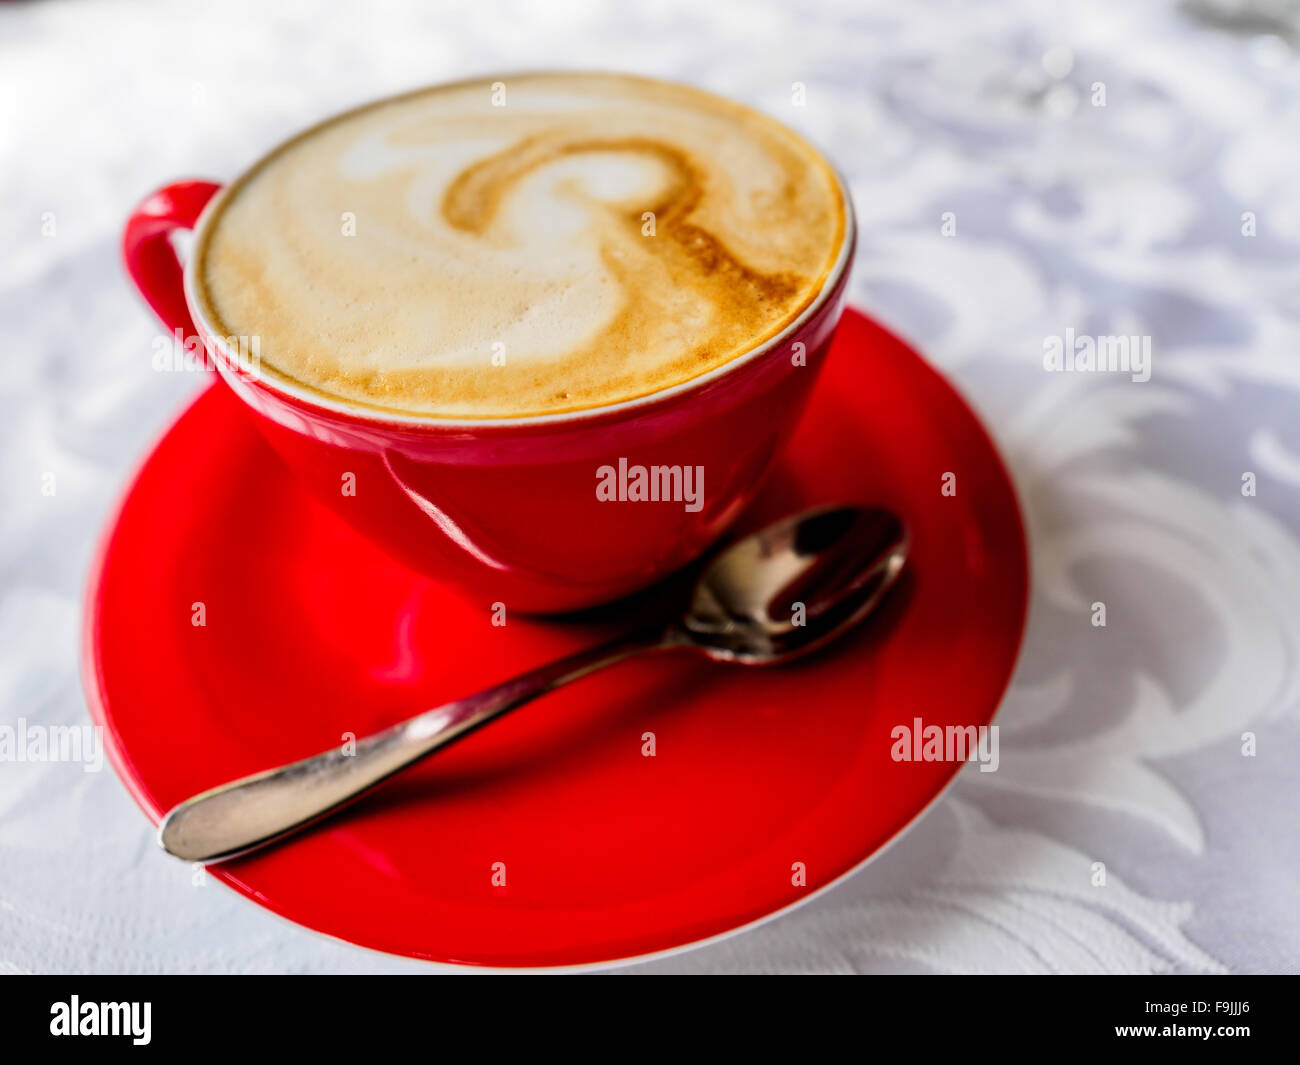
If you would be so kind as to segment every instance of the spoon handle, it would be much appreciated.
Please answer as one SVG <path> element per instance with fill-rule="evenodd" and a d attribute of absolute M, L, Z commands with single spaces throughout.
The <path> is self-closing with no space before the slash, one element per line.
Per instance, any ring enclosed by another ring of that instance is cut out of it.
<path fill-rule="evenodd" d="M 670 632 L 657 628 L 627 635 L 538 668 L 479 693 L 440 706 L 357 741 L 353 750 L 334 748 L 305 759 L 244 778 L 194 796 L 170 810 L 159 827 L 159 843 L 169 854 L 193 862 L 215 862 L 253 851 L 306 827 L 354 800 L 394 774 L 497 717 L 561 685 L 641 652 L 681 645 Z"/>

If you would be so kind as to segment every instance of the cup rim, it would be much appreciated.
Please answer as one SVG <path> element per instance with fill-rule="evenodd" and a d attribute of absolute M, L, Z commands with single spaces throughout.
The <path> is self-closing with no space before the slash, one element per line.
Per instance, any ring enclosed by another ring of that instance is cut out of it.
<path fill-rule="evenodd" d="M 856 249 L 857 223 L 849 185 L 836 163 L 817 145 L 788 124 L 745 103 L 686 82 L 614 70 L 543 68 L 479 75 L 429 85 L 374 99 L 328 116 L 272 146 L 220 188 L 204 208 L 194 226 L 192 250 L 183 270 L 183 294 L 193 321 L 223 376 L 234 375 L 298 405 L 351 419 L 403 428 L 499 429 L 585 421 L 648 407 L 703 387 L 763 356 L 803 329 L 822 310 L 839 288 Z M 682 86 L 726 101 L 778 123 L 806 144 L 826 166 L 833 178 L 844 210 L 844 229 L 837 255 L 819 290 L 807 306 L 778 333 L 705 373 L 637 397 L 577 410 L 518 416 L 451 417 L 373 407 L 332 396 L 296 382 L 277 371 L 249 371 L 207 319 L 198 296 L 195 263 L 199 262 L 212 220 L 218 217 L 227 199 L 269 161 L 299 141 L 336 122 L 375 107 L 433 91 L 489 81 L 552 74 L 607 76 Z"/>

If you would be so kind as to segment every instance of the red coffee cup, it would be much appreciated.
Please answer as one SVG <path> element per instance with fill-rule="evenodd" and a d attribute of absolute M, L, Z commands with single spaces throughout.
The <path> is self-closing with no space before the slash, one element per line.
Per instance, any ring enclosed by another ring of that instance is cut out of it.
<path fill-rule="evenodd" d="M 169 239 L 175 229 L 193 229 L 199 241 L 223 194 L 219 184 L 188 180 L 161 189 L 138 206 L 123 231 L 123 253 L 129 275 L 170 332 L 201 342 L 221 377 L 246 406 L 259 430 L 292 471 L 341 516 L 418 571 L 460 586 L 483 601 L 531 613 L 561 612 L 608 602 L 653 583 L 700 555 L 754 498 L 766 470 L 803 411 L 842 313 L 846 280 L 856 244 L 848 191 L 840 184 L 846 215 L 845 234 L 836 264 L 815 299 L 795 321 L 773 338 L 711 372 L 648 396 L 592 409 L 534 417 L 466 420 L 377 412 L 323 396 L 262 373 L 207 324 L 193 295 L 192 275 L 178 261 Z M 666 488 L 659 501 L 639 499 L 635 483 Z"/>

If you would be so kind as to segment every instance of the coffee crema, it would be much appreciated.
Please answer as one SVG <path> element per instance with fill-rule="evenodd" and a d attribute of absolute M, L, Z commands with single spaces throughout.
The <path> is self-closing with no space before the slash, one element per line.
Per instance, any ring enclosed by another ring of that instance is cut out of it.
<path fill-rule="evenodd" d="M 434 88 L 373 104 L 323 123 L 275 151 L 235 184 L 204 226 L 195 250 L 195 296 L 214 334 L 259 336 L 262 370 L 343 401 L 397 413 L 458 418 L 520 417 L 588 409 L 648 395 L 717 368 L 780 332 L 816 298 L 832 271 L 845 238 L 846 208 L 838 181 L 822 155 L 774 119 L 700 90 L 631 76 L 559 73 L 485 79 Z"/>

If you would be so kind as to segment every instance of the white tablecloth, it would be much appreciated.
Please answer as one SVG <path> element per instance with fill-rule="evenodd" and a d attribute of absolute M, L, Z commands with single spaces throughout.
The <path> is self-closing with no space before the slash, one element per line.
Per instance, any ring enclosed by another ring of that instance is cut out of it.
<path fill-rule="evenodd" d="M 0 724 L 80 724 L 87 720 L 77 674 L 82 588 L 95 539 L 130 469 L 202 381 L 150 370 L 155 326 L 121 276 L 116 245 L 121 220 L 145 190 L 182 175 L 229 177 L 289 132 L 362 99 L 471 73 L 551 66 L 623 68 L 690 80 L 765 108 L 821 142 L 850 176 L 862 230 L 851 299 L 917 343 L 981 411 L 1014 471 L 1032 542 L 1034 594 L 1023 659 L 1001 715 L 1001 768 L 966 773 L 922 824 L 869 868 L 801 910 L 723 943 L 640 967 L 663 971 L 1277 971 L 1300 965 L 1300 834 L 1296 833 L 1300 687 L 1300 106 L 1297 20 L 1237 32 L 1213 0 L 1171 6 L 1112 0 L 1052 4 L 715 2 L 491 4 L 380 3 L 342 7 L 58 2 L 0 6 Z M 158 853 L 146 821 L 108 766 L 0 762 L 0 971 L 407 971 L 425 967 L 328 941 L 280 920 Z M 1075 334 L 1151 336 L 1152 377 L 1044 371 L 1044 338 Z M 1106 627 L 1091 624 L 1093 602 L 1106 603 Z"/>

